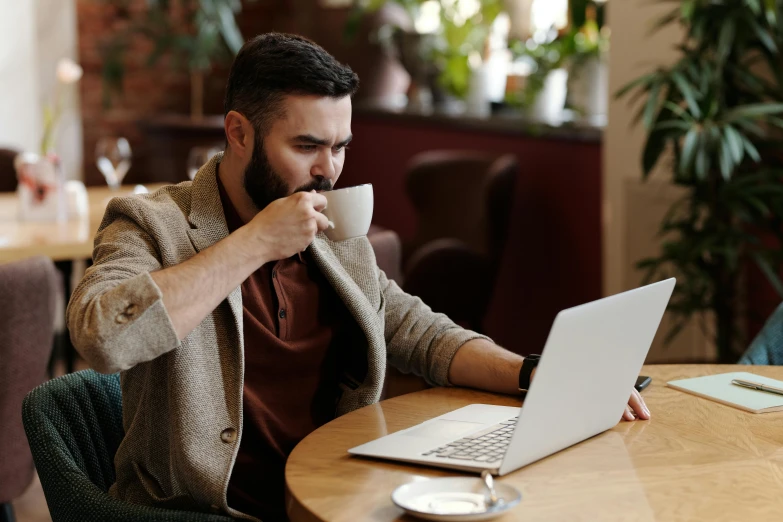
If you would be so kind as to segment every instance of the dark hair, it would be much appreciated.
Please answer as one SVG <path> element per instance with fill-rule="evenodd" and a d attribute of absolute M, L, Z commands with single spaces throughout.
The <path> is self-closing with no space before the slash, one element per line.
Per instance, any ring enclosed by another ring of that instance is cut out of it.
<path fill-rule="evenodd" d="M 258 134 L 265 135 L 275 118 L 281 115 L 281 103 L 284 96 L 290 94 L 315 95 L 336 98 L 351 96 L 358 90 L 359 78 L 349 67 L 340 63 L 322 48 L 308 39 L 295 35 L 276 33 L 268 33 L 257 36 L 244 44 L 233 62 L 227 84 L 224 105 L 225 114 L 233 110 L 242 114 L 250 120 Z"/>

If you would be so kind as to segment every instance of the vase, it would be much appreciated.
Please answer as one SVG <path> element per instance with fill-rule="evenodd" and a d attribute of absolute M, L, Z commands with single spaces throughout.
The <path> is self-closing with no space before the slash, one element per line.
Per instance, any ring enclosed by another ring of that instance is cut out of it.
<path fill-rule="evenodd" d="M 433 34 L 426 34 L 397 28 L 393 34 L 393 40 L 397 57 L 402 65 L 411 77 L 411 84 L 409 90 L 408 111 L 416 113 L 428 114 L 434 111 L 435 106 L 442 103 L 442 93 L 437 84 L 437 79 L 441 71 L 432 59 L 433 51 L 437 44 L 437 36 Z"/>
<path fill-rule="evenodd" d="M 536 120 L 555 125 L 562 122 L 567 93 L 568 71 L 562 68 L 552 70 L 548 73 L 545 79 L 543 88 L 536 98 L 530 110 L 530 115 Z"/>
<path fill-rule="evenodd" d="M 21 153 L 14 159 L 14 165 L 17 176 L 18 219 L 25 221 L 61 221 L 67 218 L 65 194 L 64 189 L 64 173 L 59 157 L 54 154 L 50 154 L 43 156 L 32 153 Z"/>
<path fill-rule="evenodd" d="M 608 69 L 606 57 L 595 57 L 589 59 L 578 67 L 572 68 L 569 75 L 569 82 L 568 95 L 571 105 L 586 118 L 591 120 L 606 117 L 608 106 Z"/>

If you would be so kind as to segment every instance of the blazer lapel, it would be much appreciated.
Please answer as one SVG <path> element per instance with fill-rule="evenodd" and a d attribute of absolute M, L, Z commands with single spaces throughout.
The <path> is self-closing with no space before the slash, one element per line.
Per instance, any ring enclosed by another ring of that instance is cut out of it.
<path fill-rule="evenodd" d="M 356 320 L 369 340 L 376 326 L 377 315 L 366 295 L 362 291 L 340 262 L 333 249 L 328 246 L 330 242 L 323 233 L 319 233 L 309 248 L 317 265 Z"/>
<path fill-rule="evenodd" d="M 217 184 L 217 167 L 223 156 L 222 152 L 216 155 L 198 171 L 191 185 L 191 207 L 188 219 L 192 227 L 188 231 L 188 235 L 196 251 L 199 252 L 215 244 L 229 235 L 221 200 Z M 242 325 L 243 309 L 241 295 L 241 285 L 229 294 L 228 301 L 239 331 L 239 339 L 242 339 Z"/>

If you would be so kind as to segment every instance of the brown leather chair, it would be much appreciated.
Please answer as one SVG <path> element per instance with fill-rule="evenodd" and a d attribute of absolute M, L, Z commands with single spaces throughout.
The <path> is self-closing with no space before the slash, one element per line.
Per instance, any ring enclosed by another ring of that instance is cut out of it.
<path fill-rule="evenodd" d="M 19 151 L 12 149 L 0 147 L 0 192 L 12 192 L 16 190 L 17 184 L 17 179 L 14 164 L 14 160 Z"/>
<path fill-rule="evenodd" d="M 480 332 L 492 294 L 508 231 L 515 184 L 519 166 L 515 155 L 468 151 L 432 151 L 417 155 L 411 160 L 406 181 L 406 191 L 417 213 L 418 225 L 414 238 L 403 246 L 404 287 L 407 292 L 418 296 L 435 311 L 444 313 L 457 323 Z"/>
<path fill-rule="evenodd" d="M 0 427 L 0 520 L 14 520 L 10 502 L 22 494 L 33 480 L 33 461 L 22 424 L 21 407 L 25 395 L 46 380 L 48 362 L 53 343 L 56 300 L 61 290 L 62 280 L 51 260 L 44 257 L 35 257 L 16 262 L 0 265 L 0 301 L 4 309 L 0 317 Z"/>
<path fill-rule="evenodd" d="M 367 236 L 373 248 L 379 268 L 384 271 L 388 279 L 394 281 L 401 286 L 402 282 L 401 267 L 402 245 L 399 237 L 396 232 L 372 224 Z M 427 385 L 423 379 L 412 374 L 405 374 L 388 365 L 381 398 L 386 399 L 427 388 Z"/>
<path fill-rule="evenodd" d="M 384 271 L 389 280 L 394 280 L 398 285 L 402 285 L 401 266 L 402 247 L 401 241 L 397 233 L 391 230 L 386 229 L 376 225 L 371 225 L 367 236 L 373 249 L 378 267 Z"/>

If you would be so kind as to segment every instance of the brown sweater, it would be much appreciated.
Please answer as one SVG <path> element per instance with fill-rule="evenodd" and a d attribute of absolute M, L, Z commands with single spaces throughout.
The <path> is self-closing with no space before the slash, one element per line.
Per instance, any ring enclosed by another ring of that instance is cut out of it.
<path fill-rule="evenodd" d="M 313 262 L 301 255 L 265 264 L 241 284 L 243 307 L 243 331 L 245 346 L 245 371 L 243 393 L 243 436 L 228 488 L 228 504 L 233 508 L 266 521 L 286 520 L 284 501 L 284 471 L 286 459 L 299 441 L 320 426 L 334 418 L 338 397 L 338 380 L 342 369 L 340 348 L 351 346 L 350 337 L 358 328 L 344 305 Z M 244 224 L 232 204 L 218 177 L 218 185 L 228 228 L 231 233 Z"/>

